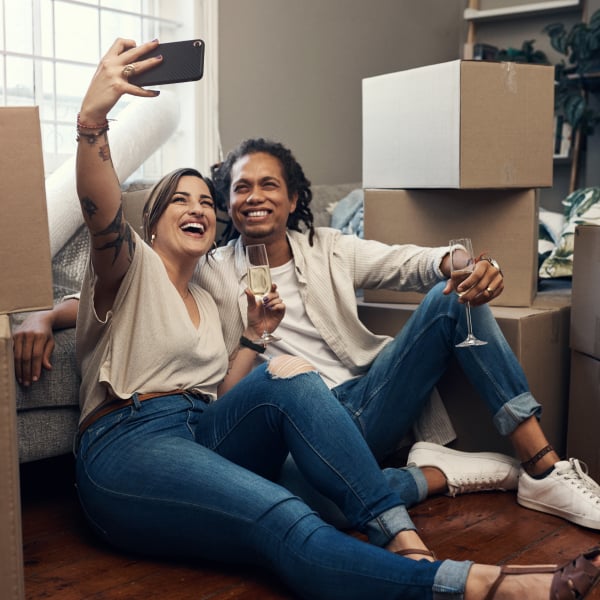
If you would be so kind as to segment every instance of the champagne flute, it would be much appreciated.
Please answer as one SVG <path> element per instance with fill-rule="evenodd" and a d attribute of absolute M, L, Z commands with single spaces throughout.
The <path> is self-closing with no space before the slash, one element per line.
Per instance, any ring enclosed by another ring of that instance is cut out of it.
<path fill-rule="evenodd" d="M 475 259 L 470 238 L 454 239 L 449 241 L 450 249 L 451 277 L 455 291 L 458 285 L 472 273 L 475 265 Z M 471 347 L 484 345 L 488 343 L 479 339 L 473 335 L 470 302 L 465 302 L 468 333 L 466 339 L 460 343 L 456 344 L 456 347 Z M 461 296 L 458 290 L 456 293 Z"/>
<path fill-rule="evenodd" d="M 252 292 L 256 297 L 261 299 L 261 303 L 263 315 L 263 332 L 260 338 L 252 342 L 264 345 L 270 342 L 279 341 L 279 338 L 267 331 L 264 324 L 265 320 L 265 310 L 263 298 L 271 289 L 272 284 L 267 252 L 265 244 L 246 245 L 246 257 L 248 269 L 248 286 Z"/>

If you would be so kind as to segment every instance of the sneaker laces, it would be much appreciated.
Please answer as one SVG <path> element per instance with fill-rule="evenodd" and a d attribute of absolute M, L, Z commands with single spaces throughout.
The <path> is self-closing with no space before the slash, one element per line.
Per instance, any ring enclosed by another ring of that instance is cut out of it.
<path fill-rule="evenodd" d="M 568 481 L 583 491 L 584 495 L 587 495 L 595 499 L 595 504 L 600 504 L 600 487 L 588 474 L 588 469 L 587 464 L 574 458 L 570 458 L 565 466 L 557 469 L 557 475 Z"/>
<path fill-rule="evenodd" d="M 493 491 L 499 489 L 504 489 L 498 487 L 500 483 L 503 483 L 506 478 L 505 474 L 496 476 L 488 475 L 470 475 L 462 475 L 451 480 L 453 481 L 448 480 L 448 486 L 449 494 L 453 496 L 455 495 L 479 491 Z"/>

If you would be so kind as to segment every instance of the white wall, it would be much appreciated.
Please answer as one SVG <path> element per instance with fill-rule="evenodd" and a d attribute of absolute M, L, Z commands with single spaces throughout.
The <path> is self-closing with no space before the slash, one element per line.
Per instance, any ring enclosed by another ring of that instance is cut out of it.
<path fill-rule="evenodd" d="M 225 153 L 246 137 L 263 136 L 278 140 L 289 146 L 303 165 L 313 184 L 361 181 L 362 175 L 362 124 L 361 81 L 366 77 L 459 58 L 465 33 L 463 19 L 464 0 L 219 0 L 219 103 L 221 140 Z"/>

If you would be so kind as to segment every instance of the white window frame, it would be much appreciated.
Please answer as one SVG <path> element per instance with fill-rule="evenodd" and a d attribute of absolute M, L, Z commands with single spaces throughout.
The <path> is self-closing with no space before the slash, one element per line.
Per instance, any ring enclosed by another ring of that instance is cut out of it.
<path fill-rule="evenodd" d="M 205 40 L 208 49 L 205 56 L 204 78 L 199 82 L 182 85 L 176 92 L 180 100 L 181 108 L 181 118 L 176 133 L 161 147 L 160 174 L 179 166 L 195 166 L 206 172 L 209 166 L 221 158 L 221 150 L 218 121 L 218 0 L 147 0 L 158 7 L 160 19 L 179 24 L 175 29 L 168 34 L 171 39 L 160 39 L 164 42 L 199 37 Z M 40 43 L 41 35 L 34 17 L 33 44 L 34 71 L 36 77 L 41 76 L 42 62 L 59 62 L 56 58 L 41 57 Z M 33 104 L 40 104 L 42 91 L 40 86 L 34 86 Z M 5 56 L 11 55 L 11 51 L 0 46 L 0 60 L 4 61 Z M 32 0 L 33 11 L 40 15 L 40 0 Z M 75 0 L 62 0 L 63 3 L 84 6 L 91 5 Z M 5 69 L 2 89 L 9 89 Z M 56 120 L 55 113 L 48 123 L 65 124 Z M 50 170 L 58 168 L 59 164 L 51 164 Z M 0 0 L 0 10 L 4 9 L 4 0 Z M 0 106 L 5 103 L 5 95 L 0 100 Z M 77 62 L 77 57 L 73 57 L 73 64 L 83 64 Z M 9 26 L 4 18 L 4 27 Z M 88 28 L 94 24 L 87 23 Z M 101 7 L 101 0 L 97 4 Z"/>

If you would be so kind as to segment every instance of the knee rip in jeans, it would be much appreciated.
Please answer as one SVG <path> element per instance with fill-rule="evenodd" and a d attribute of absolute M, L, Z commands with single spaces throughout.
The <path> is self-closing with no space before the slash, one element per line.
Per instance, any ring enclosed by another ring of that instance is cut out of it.
<path fill-rule="evenodd" d="M 268 372 L 275 378 L 290 378 L 297 375 L 311 371 L 316 372 L 315 367 L 304 359 L 302 358 L 289 355 L 274 357 L 269 363 L 268 368 Z"/>

